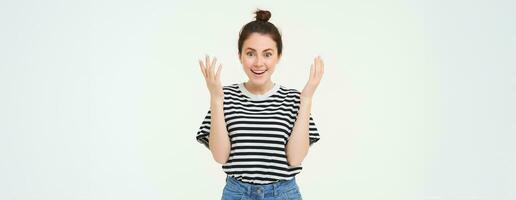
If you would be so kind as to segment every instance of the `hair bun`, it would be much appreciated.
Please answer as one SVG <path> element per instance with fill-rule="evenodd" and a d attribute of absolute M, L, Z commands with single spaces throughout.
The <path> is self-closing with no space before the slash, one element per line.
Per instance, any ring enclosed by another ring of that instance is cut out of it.
<path fill-rule="evenodd" d="M 271 18 L 271 14 L 270 12 L 266 10 L 261 10 L 259 9 L 255 12 L 256 16 L 257 17 L 255 17 L 257 21 L 262 21 L 266 22 Z"/>

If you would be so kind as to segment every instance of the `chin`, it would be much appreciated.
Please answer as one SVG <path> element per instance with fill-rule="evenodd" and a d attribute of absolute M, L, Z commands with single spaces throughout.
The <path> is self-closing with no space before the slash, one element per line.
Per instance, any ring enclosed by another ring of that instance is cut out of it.
<path fill-rule="evenodd" d="M 252 77 L 248 80 L 251 82 L 256 85 L 264 85 L 268 82 L 269 78 L 264 77 L 260 78 L 256 78 Z"/>

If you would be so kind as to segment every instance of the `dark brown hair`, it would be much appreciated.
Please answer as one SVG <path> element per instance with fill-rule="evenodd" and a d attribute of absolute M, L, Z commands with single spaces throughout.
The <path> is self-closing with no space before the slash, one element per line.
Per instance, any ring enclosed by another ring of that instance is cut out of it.
<path fill-rule="evenodd" d="M 282 52 L 282 42 L 281 35 L 276 26 L 268 21 L 270 19 L 271 15 L 270 11 L 257 9 L 254 13 L 256 13 L 255 20 L 250 22 L 243 26 L 239 34 L 238 45 L 238 52 L 241 56 L 244 41 L 253 33 L 259 33 L 264 35 L 268 35 L 275 41 L 278 53 L 280 56 Z"/>

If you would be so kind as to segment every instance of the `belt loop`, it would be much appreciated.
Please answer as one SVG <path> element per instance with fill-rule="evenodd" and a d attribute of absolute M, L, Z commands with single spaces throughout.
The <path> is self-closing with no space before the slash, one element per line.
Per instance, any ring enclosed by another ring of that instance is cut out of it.
<path fill-rule="evenodd" d="M 251 185 L 252 184 L 243 183 L 245 184 L 241 184 L 246 188 L 246 192 L 248 196 L 251 196 L 252 191 L 250 190 L 252 190 Z"/>
<path fill-rule="evenodd" d="M 278 196 L 278 193 L 277 188 L 279 185 L 278 186 L 279 183 L 280 182 L 273 184 L 273 190 L 274 196 Z"/>

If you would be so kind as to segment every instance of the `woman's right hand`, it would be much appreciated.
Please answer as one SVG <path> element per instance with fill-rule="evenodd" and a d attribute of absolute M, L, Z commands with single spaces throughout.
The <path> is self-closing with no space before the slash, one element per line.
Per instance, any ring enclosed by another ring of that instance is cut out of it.
<path fill-rule="evenodd" d="M 214 100 L 218 100 L 223 101 L 224 95 L 220 79 L 220 73 L 222 68 L 222 64 L 218 64 L 220 65 L 215 73 L 215 66 L 217 59 L 216 60 L 215 56 L 212 62 L 207 54 L 205 58 L 205 63 L 200 59 L 199 58 L 199 63 L 201 71 L 202 72 L 206 82 L 206 84 L 210 93 L 210 97 Z"/>

